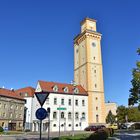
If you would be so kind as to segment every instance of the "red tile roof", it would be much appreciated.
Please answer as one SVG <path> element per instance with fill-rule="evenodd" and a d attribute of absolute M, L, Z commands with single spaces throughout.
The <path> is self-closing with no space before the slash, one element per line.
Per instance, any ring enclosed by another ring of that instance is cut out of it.
<path fill-rule="evenodd" d="M 13 90 L 6 89 L 4 88 L 0 88 L 0 96 L 4 96 L 4 97 L 17 99 L 22 100 L 26 100 L 24 98 L 20 96 Z"/>
<path fill-rule="evenodd" d="M 22 88 L 14 91 L 19 95 L 24 96 L 25 94 L 23 93 L 28 93 L 28 96 L 26 97 L 33 97 L 35 92 L 35 89 L 32 87 L 24 87 L 26 88 Z M 24 95 L 21 95 L 22 94 Z"/>
<path fill-rule="evenodd" d="M 74 88 L 77 88 L 79 91 L 79 93 L 74 93 L 78 95 L 83 95 L 88 96 L 88 95 L 84 88 L 80 85 L 76 85 L 75 87 L 73 85 L 64 83 L 51 82 L 43 81 L 40 80 L 38 81 L 40 86 L 43 91 L 47 91 L 53 93 L 69 94 L 73 94 L 73 92 Z M 57 86 L 58 87 L 58 91 L 56 93 L 53 89 L 54 86 Z M 66 88 L 68 88 L 68 92 L 64 92 L 64 88 L 68 87 Z"/>

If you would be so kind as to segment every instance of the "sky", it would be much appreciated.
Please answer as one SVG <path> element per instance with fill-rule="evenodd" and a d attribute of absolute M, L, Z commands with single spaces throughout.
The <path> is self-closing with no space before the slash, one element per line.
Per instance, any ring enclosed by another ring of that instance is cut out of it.
<path fill-rule="evenodd" d="M 0 61 L 1 62 L 0 69 L 0 87 L 4 87 L 9 89 L 12 88 L 16 89 L 28 86 L 36 87 L 38 80 L 52 81 L 56 82 L 69 83 L 73 80 L 74 59 L 73 52 L 73 40 L 76 35 L 80 33 L 80 22 L 86 17 L 92 18 L 97 20 L 97 31 L 102 34 L 102 41 L 101 41 L 104 81 L 105 99 L 106 101 L 115 102 L 119 105 L 127 105 L 129 94 L 129 89 L 131 88 L 132 70 L 135 66 L 136 61 L 139 59 L 136 53 L 137 48 L 140 47 L 140 7 L 139 9 L 140 1 L 138 0 L 72 0 L 68 1 L 64 0 L 0 0 Z"/>

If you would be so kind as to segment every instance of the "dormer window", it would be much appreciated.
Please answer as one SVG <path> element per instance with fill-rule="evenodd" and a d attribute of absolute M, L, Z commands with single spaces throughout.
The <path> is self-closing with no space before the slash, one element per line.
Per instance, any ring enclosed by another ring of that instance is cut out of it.
<path fill-rule="evenodd" d="M 64 90 L 64 92 L 68 93 L 69 90 L 68 87 L 65 87 Z"/>
<path fill-rule="evenodd" d="M 74 93 L 79 93 L 79 89 L 77 88 L 75 88 L 74 91 Z"/>
<path fill-rule="evenodd" d="M 58 90 L 58 86 L 56 84 L 53 88 L 53 91 L 57 92 Z"/>

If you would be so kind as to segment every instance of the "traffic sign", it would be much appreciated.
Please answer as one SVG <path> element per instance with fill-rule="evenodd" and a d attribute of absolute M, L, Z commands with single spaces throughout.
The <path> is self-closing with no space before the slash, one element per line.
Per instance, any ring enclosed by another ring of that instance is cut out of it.
<path fill-rule="evenodd" d="M 39 108 L 36 112 L 35 114 L 37 119 L 42 120 L 46 118 L 47 116 L 48 118 L 48 113 L 46 109 L 42 108 Z"/>
<path fill-rule="evenodd" d="M 58 110 L 65 110 L 67 109 L 63 107 L 59 107 L 59 108 L 56 109 Z"/>
<path fill-rule="evenodd" d="M 42 105 L 46 102 L 45 101 L 49 95 L 49 92 L 35 92 L 35 94 L 41 106 L 44 106 Z"/>

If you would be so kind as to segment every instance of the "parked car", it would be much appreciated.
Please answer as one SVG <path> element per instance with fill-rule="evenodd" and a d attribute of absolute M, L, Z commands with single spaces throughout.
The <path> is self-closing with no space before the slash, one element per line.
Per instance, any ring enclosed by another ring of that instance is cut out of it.
<path fill-rule="evenodd" d="M 125 124 L 121 124 L 119 127 L 119 129 L 127 129 L 127 126 Z"/>
<path fill-rule="evenodd" d="M 118 125 L 116 124 L 111 124 L 107 127 L 109 128 L 113 128 L 114 130 L 118 129 Z"/>
<path fill-rule="evenodd" d="M 97 130 L 105 128 L 105 126 L 103 125 L 92 125 L 87 127 L 83 130 L 88 131 L 97 131 Z"/>

